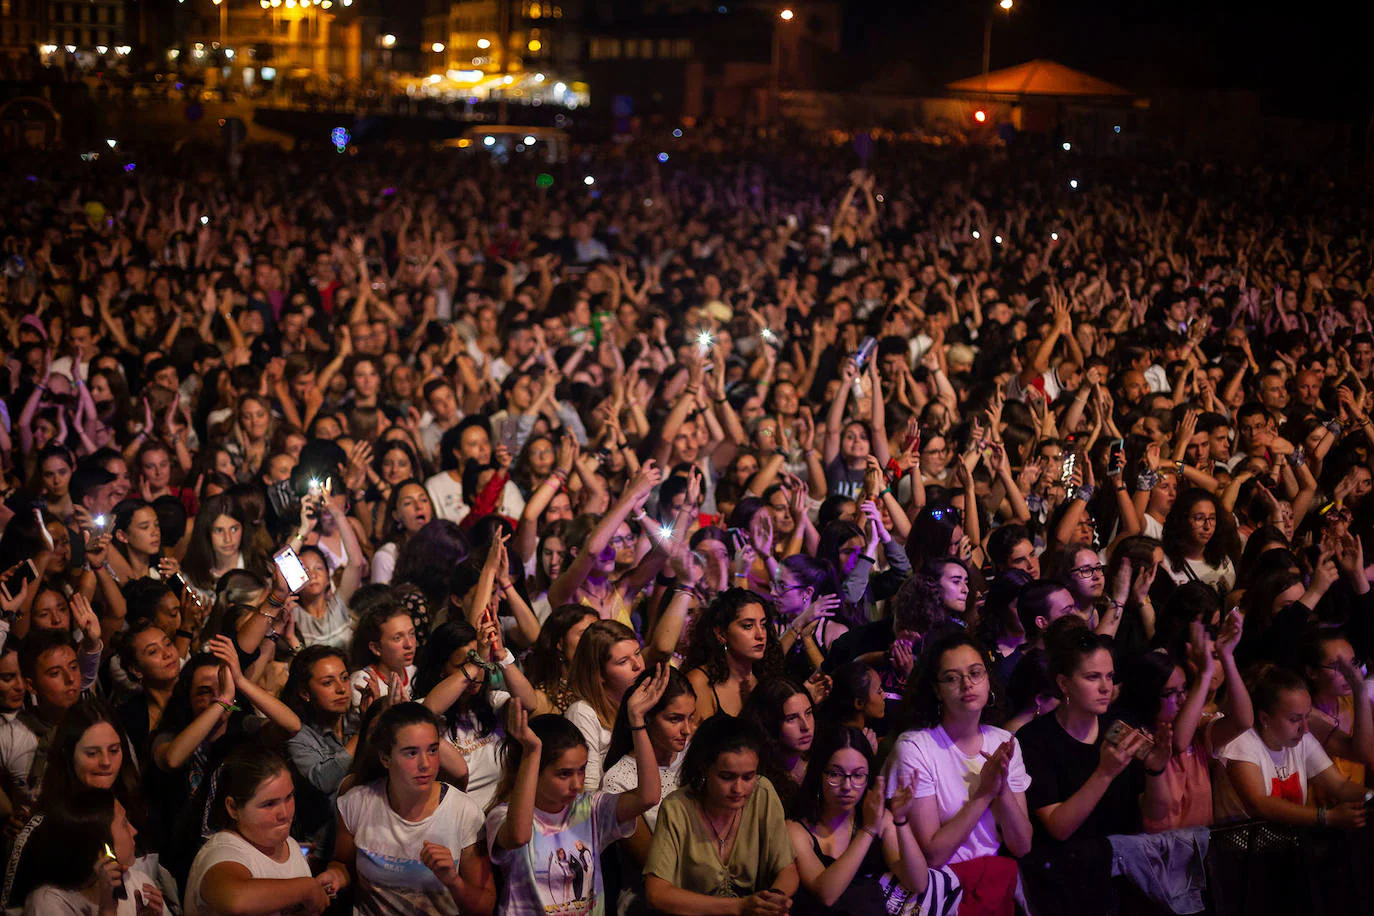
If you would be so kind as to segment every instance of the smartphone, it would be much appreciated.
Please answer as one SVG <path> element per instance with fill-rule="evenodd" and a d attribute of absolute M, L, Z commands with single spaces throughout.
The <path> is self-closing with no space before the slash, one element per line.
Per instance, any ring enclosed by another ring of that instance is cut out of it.
<path fill-rule="evenodd" d="M 293 594 L 298 593 L 304 586 L 308 580 L 308 575 L 295 551 L 289 546 L 283 548 L 273 556 L 273 561 L 282 575 L 289 590 Z"/>
<path fill-rule="evenodd" d="M 38 576 L 35 564 L 32 559 L 27 559 L 22 563 L 14 568 L 6 578 L 0 582 L 0 592 L 8 602 L 15 600 L 27 584 L 36 580 Z"/>
<path fill-rule="evenodd" d="M 1125 464 L 1124 447 L 1124 439 L 1120 438 L 1116 438 L 1111 441 L 1109 447 L 1108 468 L 1114 472 L 1124 469 Z"/>
<path fill-rule="evenodd" d="M 1154 743 L 1153 737 L 1139 730 L 1128 725 L 1119 719 L 1108 728 L 1103 740 L 1112 745 L 1120 745 L 1132 734 L 1142 735 L 1147 740 L 1134 754 L 1136 759 L 1143 760 L 1152 751 Z"/>

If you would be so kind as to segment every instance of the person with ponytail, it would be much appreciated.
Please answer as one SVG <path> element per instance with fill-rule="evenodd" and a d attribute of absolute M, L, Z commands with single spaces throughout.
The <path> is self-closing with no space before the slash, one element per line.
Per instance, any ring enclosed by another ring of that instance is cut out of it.
<path fill-rule="evenodd" d="M 295 806 L 292 777 L 285 762 L 274 752 L 257 744 L 243 744 L 228 755 L 217 775 L 217 790 L 211 806 L 211 824 L 217 829 L 197 853 L 185 885 L 186 916 L 271 916 L 287 912 L 322 912 L 342 885 L 331 871 L 314 878 L 299 843 L 290 835 Z"/>
<path fill-rule="evenodd" d="M 642 681 L 625 700 L 637 772 L 637 788 L 618 794 L 584 791 L 587 760 L 587 743 L 576 727 L 562 717 L 547 715 L 530 718 L 519 700 L 510 701 L 505 752 L 505 771 L 485 828 L 493 862 L 503 873 L 502 893 L 498 909 L 502 916 L 537 916 L 562 911 L 588 916 L 605 916 L 607 910 L 599 857 L 611 843 L 634 834 L 639 817 L 660 801 L 660 780 L 646 716 L 667 690 L 668 668 L 661 665 L 652 677 Z"/>
<path fill-rule="evenodd" d="M 370 746 L 353 787 L 339 798 L 333 859 L 326 871 L 340 887 L 355 880 L 354 913 L 366 916 L 384 916 L 395 913 L 416 913 L 434 916 L 490 916 L 497 895 L 487 855 L 478 843 L 483 812 L 467 794 L 441 780 L 441 723 L 433 712 L 417 702 L 403 702 L 388 707 L 377 718 L 370 731 Z"/>

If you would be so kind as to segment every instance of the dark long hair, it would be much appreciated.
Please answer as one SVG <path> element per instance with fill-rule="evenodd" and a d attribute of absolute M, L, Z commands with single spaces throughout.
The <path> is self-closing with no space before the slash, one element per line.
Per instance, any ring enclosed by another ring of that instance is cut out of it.
<path fill-rule="evenodd" d="M 541 741 L 540 770 L 555 762 L 567 751 L 577 747 L 587 748 L 586 740 L 576 726 L 561 715 L 546 714 L 529 718 L 528 726 Z M 503 763 L 502 775 L 492 802 L 492 806 L 508 801 L 514 786 L 515 778 L 523 760 L 524 749 L 515 738 L 507 736 L 502 743 L 501 756 Z"/>
<path fill-rule="evenodd" d="M 25 887 L 32 889 L 47 885 L 70 891 L 80 890 L 92 883 L 96 865 L 106 846 L 113 843 L 112 827 L 115 814 L 116 797 L 112 791 L 84 787 L 65 795 L 54 797 L 24 851 Z"/>
<path fill-rule="evenodd" d="M 654 676 L 654 670 L 646 668 L 626 692 L 617 712 L 607 753 L 604 759 L 603 772 L 607 771 L 623 757 L 631 753 L 633 746 L 633 737 L 629 724 L 627 708 L 629 698 L 640 685 Z M 688 680 L 676 669 L 669 667 L 668 682 L 663 696 L 644 714 L 646 724 L 663 712 L 671 702 L 682 696 L 694 697 L 695 693 Z"/>
<path fill-rule="evenodd" d="M 564 658 L 562 644 L 567 634 L 574 625 L 587 618 L 598 619 L 597 611 L 582 604 L 569 603 L 555 608 L 545 621 L 535 642 L 523 663 L 526 676 L 532 686 L 545 692 L 554 703 L 558 705 L 554 693 L 567 692 L 568 703 L 572 699 L 568 682 L 570 662 Z"/>
<path fill-rule="evenodd" d="M 436 736 L 441 734 L 441 722 L 435 714 L 422 704 L 414 701 L 391 705 L 378 715 L 366 732 L 366 736 L 355 760 L 356 785 L 367 784 L 387 776 L 387 771 L 382 761 L 383 755 L 389 755 L 395 747 L 399 730 L 414 725 L 431 725 L 435 730 Z"/>
<path fill-rule="evenodd" d="M 1158 717 L 1161 704 L 1161 694 L 1175 667 L 1179 667 L 1177 661 L 1166 652 L 1157 650 L 1141 654 L 1129 660 L 1124 666 L 1120 693 L 1114 708 L 1118 715 L 1129 724 L 1153 732 Z"/>
<path fill-rule="evenodd" d="M 332 646 L 321 644 L 315 644 L 302 649 L 291 661 L 287 680 L 281 694 L 281 700 L 304 721 L 317 719 L 310 702 L 306 697 L 309 693 L 308 686 L 313 674 L 313 669 L 316 664 L 328 658 L 338 658 L 344 666 L 346 677 L 348 672 L 348 659 L 342 650 Z"/>
<path fill-rule="evenodd" d="M 713 716 L 701 725 L 686 752 L 681 769 L 681 785 L 698 800 L 702 799 L 708 770 L 722 754 L 745 751 L 751 751 L 762 760 L 763 752 L 763 740 L 755 724 L 743 718 L 723 716 Z"/>
<path fill-rule="evenodd" d="M 444 670 L 454 652 L 463 646 L 477 641 L 479 635 L 470 624 L 462 620 L 452 620 L 432 631 L 421 652 L 415 681 L 414 696 L 426 696 L 445 678 Z M 447 726 L 448 735 L 454 735 L 464 713 L 470 713 L 476 718 L 481 736 L 489 735 L 498 728 L 498 715 L 490 702 L 490 677 L 483 679 L 482 686 L 478 693 L 470 698 L 463 698 L 441 714 Z"/>
<path fill-rule="evenodd" d="M 468 558 L 470 550 L 466 535 L 456 523 L 441 519 L 434 519 L 412 535 L 399 550 L 393 580 L 394 585 L 413 584 L 422 593 L 432 618 L 448 605 L 453 571 Z"/>
<path fill-rule="evenodd" d="M 876 671 L 865 662 L 856 659 L 836 668 L 832 675 L 832 689 L 816 708 L 816 721 L 839 725 L 854 717 L 868 700 L 871 682 L 869 676 L 876 676 Z"/>
<path fill-rule="evenodd" d="M 723 592 L 702 609 L 693 627 L 691 639 L 683 666 L 685 670 L 700 668 L 706 673 L 709 683 L 721 683 L 729 676 L 729 669 L 724 642 L 721 635 L 747 606 L 757 604 L 764 609 L 767 640 L 764 657 L 754 665 L 754 673 L 761 680 L 781 672 L 784 660 L 775 624 L 775 613 L 770 600 L 746 589 L 732 587 Z"/>
<path fill-rule="evenodd" d="M 814 824 L 820 817 L 823 805 L 824 773 L 830 761 L 837 752 L 844 749 L 851 749 L 860 753 L 864 758 L 868 768 L 869 780 L 860 794 L 861 798 L 878 776 L 878 770 L 872 749 L 866 736 L 857 729 L 849 727 L 827 727 L 818 737 L 812 748 L 811 762 L 788 808 L 789 817 L 803 823 Z M 855 811 L 856 819 L 861 814 L 860 809 Z"/>
<path fill-rule="evenodd" d="M 752 723 L 761 737 L 760 772 L 769 778 L 782 799 L 786 801 L 797 788 L 791 776 L 782 766 L 782 762 L 790 751 L 781 744 L 781 734 L 784 718 L 783 705 L 794 696 L 803 696 L 814 713 L 815 707 L 811 696 L 801 684 L 789 678 L 777 677 L 761 681 L 750 694 L 742 709 L 740 717 Z"/>
<path fill-rule="evenodd" d="M 360 670 L 377 662 L 370 643 L 380 641 L 382 627 L 385 622 L 399 616 L 411 617 L 411 612 L 403 602 L 388 588 L 382 586 L 376 595 L 376 599 L 360 617 L 354 633 L 351 649 L 350 670 Z"/>
<path fill-rule="evenodd" d="M 1190 536 L 1190 518 L 1197 505 L 1205 501 L 1211 504 L 1217 516 L 1216 528 L 1203 551 L 1203 560 L 1213 567 L 1218 567 L 1229 558 L 1233 564 L 1239 561 L 1240 545 L 1232 515 L 1213 494 L 1198 488 L 1191 488 L 1180 493 L 1163 524 L 1161 540 L 1166 555 L 1176 569 L 1182 569 L 1186 563 L 1186 544 Z"/>
<path fill-rule="evenodd" d="M 988 670 L 990 698 L 980 717 L 981 722 L 999 721 L 995 700 L 997 696 L 996 685 L 991 682 L 994 668 L 987 650 L 971 635 L 964 630 L 945 630 L 926 643 L 922 650 L 899 707 L 893 733 L 914 729 L 929 729 L 940 725 L 943 720 L 943 709 L 938 692 L 938 678 L 944 654 L 960 647 L 968 647 L 975 651 Z"/>
<path fill-rule="evenodd" d="M 244 557 L 245 565 L 257 572 L 265 571 L 266 563 L 250 562 L 255 553 L 253 549 L 253 524 L 249 522 L 235 500 L 225 492 L 205 499 L 196 515 L 183 564 L 183 571 L 192 583 L 201 588 L 211 588 L 214 584 L 210 574 L 215 558 L 211 535 L 215 520 L 222 515 L 232 518 L 239 523 L 241 530 L 240 550 Z"/>
<path fill-rule="evenodd" d="M 56 798 L 67 797 L 89 788 L 78 780 L 75 769 L 74 758 L 76 748 L 87 730 L 101 723 L 109 724 L 118 737 L 122 750 L 121 767 L 111 790 L 136 820 L 142 812 L 136 765 L 127 736 L 118 717 L 101 700 L 90 697 L 84 697 L 65 712 L 50 745 L 38 806 L 40 810 L 46 810 Z"/>

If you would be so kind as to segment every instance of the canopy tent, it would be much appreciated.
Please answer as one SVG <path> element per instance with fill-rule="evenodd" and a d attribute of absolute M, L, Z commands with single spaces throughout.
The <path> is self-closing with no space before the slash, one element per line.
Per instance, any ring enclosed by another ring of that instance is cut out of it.
<path fill-rule="evenodd" d="M 953 93 L 985 95 L 1006 100 L 1032 96 L 1067 99 L 1114 99 L 1124 101 L 1135 96 L 1131 91 L 1050 60 L 1035 59 L 1012 67 L 990 72 L 985 79 L 981 74 L 947 84 L 946 88 Z"/>

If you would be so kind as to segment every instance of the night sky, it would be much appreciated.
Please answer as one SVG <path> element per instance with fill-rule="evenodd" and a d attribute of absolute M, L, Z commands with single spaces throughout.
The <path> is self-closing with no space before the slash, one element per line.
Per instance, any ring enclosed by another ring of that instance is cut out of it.
<path fill-rule="evenodd" d="M 992 46 L 993 70 L 1038 57 L 1053 59 L 1145 94 L 1157 88 L 1211 88 L 1248 89 L 1260 92 L 1267 113 L 1341 119 L 1363 124 L 1374 103 L 1374 18 L 1363 3 L 1243 3 L 1208 0 L 1149 0 L 1126 3 L 1119 0 L 1018 0 L 1010 16 L 997 10 Z M 864 76 L 881 84 L 907 82 L 920 90 L 981 72 L 984 10 L 996 8 L 993 0 L 847 0 L 846 47 L 864 63 Z"/>

